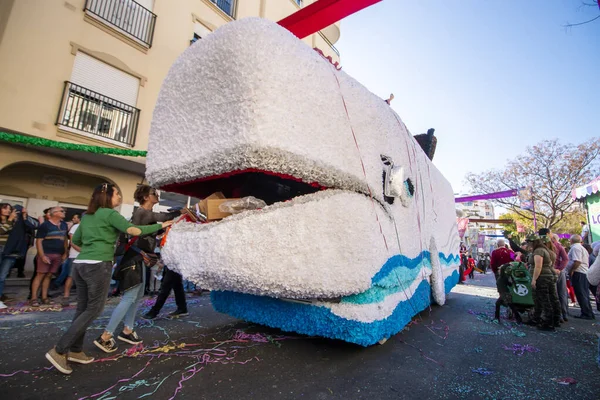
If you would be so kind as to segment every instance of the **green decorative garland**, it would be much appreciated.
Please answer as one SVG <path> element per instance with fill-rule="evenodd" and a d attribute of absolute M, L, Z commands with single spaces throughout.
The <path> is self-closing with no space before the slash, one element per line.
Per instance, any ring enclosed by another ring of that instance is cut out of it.
<path fill-rule="evenodd" d="M 85 145 L 68 143 L 41 138 L 9 133 L 0 131 L 0 141 L 22 144 L 40 147 L 46 147 L 67 150 L 89 152 L 89 153 L 104 154 L 138 157 L 146 157 L 147 151 L 139 150 L 132 150 L 116 148 L 96 146 Z"/>

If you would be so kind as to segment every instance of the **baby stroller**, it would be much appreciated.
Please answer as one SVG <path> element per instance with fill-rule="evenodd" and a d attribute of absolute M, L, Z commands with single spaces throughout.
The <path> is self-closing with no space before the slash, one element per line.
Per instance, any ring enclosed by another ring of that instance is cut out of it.
<path fill-rule="evenodd" d="M 534 303 L 531 282 L 531 277 L 525 264 L 521 262 L 510 262 L 499 267 L 499 277 L 496 282 L 498 291 L 500 295 L 496 302 L 495 311 L 495 319 L 500 320 L 500 307 L 504 306 L 509 308 L 518 323 L 522 323 L 522 319 L 519 313 L 530 313 L 534 307 Z"/>

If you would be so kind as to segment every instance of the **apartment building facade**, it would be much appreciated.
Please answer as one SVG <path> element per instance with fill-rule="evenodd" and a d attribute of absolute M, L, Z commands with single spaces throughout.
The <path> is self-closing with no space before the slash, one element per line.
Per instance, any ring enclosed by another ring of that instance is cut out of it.
<path fill-rule="evenodd" d="M 493 235 L 498 235 L 502 233 L 501 225 L 490 223 L 475 222 L 480 219 L 495 219 L 495 212 L 493 203 L 488 200 L 477 200 L 463 203 L 456 203 L 456 208 L 462 211 L 465 218 L 469 218 L 469 222 L 465 236 L 465 242 L 468 242 L 470 249 L 474 254 L 481 249 L 486 252 L 491 251 L 497 240 Z M 490 235 L 492 236 L 484 236 L 483 246 L 479 246 L 482 244 L 478 239 L 480 235 Z"/>
<path fill-rule="evenodd" d="M 174 60 L 189 46 L 228 22 L 256 15 L 276 22 L 316 0 L 25 0 L 3 0 L 0 6 L 0 131 L 69 143 L 129 149 L 146 150 L 152 114 L 162 82 Z M 137 185 L 143 181 L 145 169 L 143 157 L 114 156 L 37 146 L 27 146 L 0 141 L 0 200 L 25 205 L 33 216 L 41 215 L 43 208 L 59 204 L 73 211 L 86 208 L 93 186 L 104 182 L 112 182 L 122 190 L 124 202 L 120 210 L 123 215 L 130 215 L 134 207 L 133 194 Z M 337 23 L 303 40 L 309 46 L 318 48 L 338 62 L 339 56 L 333 44 L 339 39 L 340 27 Z M 163 197 L 165 207 L 182 199 L 166 193 Z"/>
<path fill-rule="evenodd" d="M 456 203 L 456 208 L 462 211 L 465 218 L 469 218 L 473 220 L 480 219 L 495 219 L 494 207 L 493 203 L 487 200 L 477 200 L 473 201 L 461 203 Z M 480 224 L 482 229 L 490 228 L 490 229 L 495 227 L 495 224 Z M 475 226 L 470 224 L 469 227 Z"/>

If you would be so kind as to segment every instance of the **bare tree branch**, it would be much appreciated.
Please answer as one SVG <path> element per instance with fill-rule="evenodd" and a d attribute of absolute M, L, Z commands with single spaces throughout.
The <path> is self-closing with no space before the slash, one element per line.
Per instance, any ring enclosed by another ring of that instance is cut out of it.
<path fill-rule="evenodd" d="M 589 3 L 585 1 L 581 1 L 579 8 L 580 9 L 586 6 L 589 7 L 595 7 L 593 8 L 599 7 L 600 9 L 600 5 L 597 3 Z"/>
<path fill-rule="evenodd" d="M 571 190 L 586 183 L 600 174 L 599 156 L 600 152 L 600 141 L 597 137 L 578 145 L 568 144 L 564 145 L 555 140 L 546 140 L 527 148 L 524 153 L 507 162 L 506 167 L 502 170 L 489 170 L 478 174 L 470 173 L 466 175 L 465 180 L 470 186 L 473 193 L 483 194 L 509 189 L 518 189 L 529 186 L 533 188 L 536 216 L 540 223 L 547 227 L 558 226 L 563 218 L 571 213 L 574 201 L 571 197 Z M 520 202 L 518 198 L 493 199 L 493 202 L 510 210 L 516 215 L 524 220 L 533 221 L 533 214 L 520 208 Z"/>
<path fill-rule="evenodd" d="M 578 23 L 570 24 L 563 25 L 564 28 L 570 28 L 576 26 L 584 25 L 585 24 L 590 23 L 598 19 L 600 19 L 600 15 L 597 16 L 587 21 L 582 22 Z"/>
<path fill-rule="evenodd" d="M 596 8 L 600 8 L 600 0 L 592 1 L 591 3 L 587 1 L 582 0 L 577 8 L 578 11 L 581 11 L 590 7 Z M 573 27 L 578 26 L 584 25 L 592 22 L 596 20 L 600 19 L 600 15 L 586 21 L 570 24 L 572 23 L 568 23 L 562 26 L 567 30 Z"/>

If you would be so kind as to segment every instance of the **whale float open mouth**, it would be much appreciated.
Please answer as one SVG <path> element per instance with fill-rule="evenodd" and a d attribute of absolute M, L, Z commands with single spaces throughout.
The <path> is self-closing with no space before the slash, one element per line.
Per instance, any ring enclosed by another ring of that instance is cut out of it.
<path fill-rule="evenodd" d="M 291 200 L 296 197 L 311 194 L 328 188 L 315 182 L 307 183 L 293 176 L 269 171 L 252 169 L 234 171 L 217 176 L 212 176 L 181 183 L 170 184 L 162 187 L 163 190 L 187 195 L 198 198 L 204 198 L 215 192 L 221 192 L 228 198 L 237 198 L 249 196 L 253 196 L 264 201 L 268 205 Z"/>
<path fill-rule="evenodd" d="M 247 168 L 230 171 L 226 170 L 228 165 L 210 166 L 217 174 L 175 183 L 163 184 L 162 189 L 199 198 L 203 198 L 215 192 L 221 192 L 228 198 L 253 196 L 262 200 L 268 205 L 264 209 L 247 211 L 208 223 L 179 223 L 172 228 L 162 255 L 169 265 L 189 279 L 199 282 L 207 289 L 224 290 L 282 298 L 309 300 L 320 299 L 335 299 L 367 290 L 371 285 L 371 278 L 389 258 L 388 250 L 379 220 L 383 221 L 388 235 L 390 234 L 390 211 L 380 198 L 374 197 L 365 182 L 324 163 L 312 165 L 290 153 L 277 152 L 278 157 L 271 157 L 268 148 L 241 151 L 238 147 L 224 158 L 238 166 L 246 164 Z M 188 169 L 202 174 L 207 168 L 196 163 L 188 165 Z M 349 274 L 349 265 L 363 265 L 358 271 Z M 288 160 L 280 165 L 272 160 Z M 383 180 L 378 190 L 382 194 Z"/>
<path fill-rule="evenodd" d="M 277 203 L 291 201 L 297 197 L 310 195 L 322 191 L 333 189 L 316 182 L 305 182 L 300 178 L 287 174 L 252 168 L 251 169 L 239 170 L 224 173 L 217 176 L 210 176 L 179 183 L 165 184 L 160 189 L 202 199 L 216 192 L 222 192 L 226 198 L 239 198 L 251 196 L 264 201 L 268 206 Z M 385 210 L 385 206 L 379 199 L 375 198 L 369 193 L 361 193 L 370 198 Z M 342 190 L 344 188 L 336 188 Z"/>
<path fill-rule="evenodd" d="M 263 209 L 247 211 L 210 223 L 179 223 L 173 226 L 163 252 L 163 257 L 168 265 L 181 273 L 188 279 L 199 282 L 207 289 L 226 290 L 280 298 L 303 299 L 338 299 L 342 296 L 361 292 L 369 288 L 372 274 L 378 270 L 388 257 L 383 238 L 376 224 L 376 218 L 390 220 L 384 205 L 363 193 L 326 187 L 316 183 L 306 183 L 292 176 L 254 169 L 234 172 L 163 186 L 163 189 L 202 198 L 218 190 L 228 197 L 253 196 L 264 200 L 268 205 Z M 347 274 L 349 266 L 357 263 L 370 265 L 357 273 Z M 355 246 L 362 241 L 369 244 L 376 240 L 379 245 Z M 293 249 L 305 249 L 300 253 Z M 290 258 L 290 253 L 298 253 Z"/>
<path fill-rule="evenodd" d="M 253 196 L 266 202 L 266 207 L 229 216 L 219 221 L 204 224 L 178 223 L 171 229 L 163 254 L 166 264 L 204 288 L 291 299 L 336 298 L 365 292 L 373 285 L 372 279 L 393 255 L 403 254 L 413 258 L 428 247 L 431 236 L 438 236 L 437 243 L 445 243 L 454 218 L 451 188 L 431 163 L 399 119 L 386 103 L 283 29 L 268 21 L 252 19 L 228 24 L 189 48 L 175 63 L 164 82 L 154 113 L 147 158 L 147 176 L 150 183 L 165 190 L 202 198 L 220 190 L 228 199 Z M 430 214 L 434 194 L 424 196 L 423 174 L 428 175 L 429 187 L 435 186 L 442 197 L 447 196 L 452 219 L 437 204 Z M 384 174 L 392 162 L 402 171 L 396 185 L 390 185 Z M 389 194 L 402 193 L 398 201 L 392 203 Z M 441 234 L 432 229 L 439 223 L 445 224 Z"/>
<path fill-rule="evenodd" d="M 146 178 L 153 186 L 202 199 L 218 191 L 228 198 L 255 197 L 267 202 L 265 208 L 241 212 L 211 223 L 180 222 L 172 226 L 162 253 L 165 264 L 199 286 L 213 291 L 212 302 L 217 310 L 245 319 L 293 331 L 333 337 L 367 345 L 400 330 L 414 314 L 430 303 L 430 293 L 439 305 L 456 280 L 458 238 L 452 189 L 389 105 L 275 23 L 260 19 L 233 21 L 190 47 L 175 63 L 164 81 L 154 113 L 148 150 Z"/>

